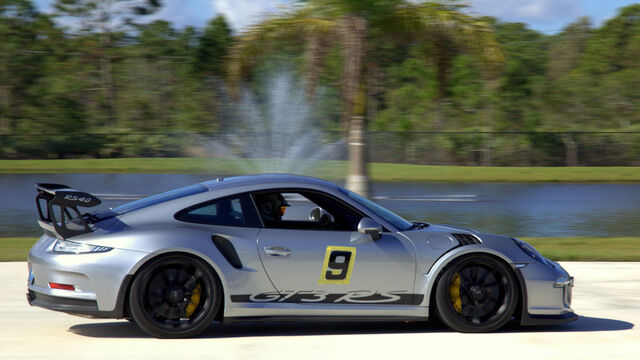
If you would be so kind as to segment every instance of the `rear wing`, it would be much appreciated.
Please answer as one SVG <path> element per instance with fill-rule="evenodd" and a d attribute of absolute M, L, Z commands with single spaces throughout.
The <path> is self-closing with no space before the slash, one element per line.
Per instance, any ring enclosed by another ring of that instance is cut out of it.
<path fill-rule="evenodd" d="M 39 216 L 38 223 L 46 232 L 60 239 L 66 239 L 75 236 L 87 233 L 92 232 L 84 217 L 77 208 L 80 207 L 92 207 L 100 204 L 101 200 L 90 194 L 72 189 L 67 186 L 59 184 L 38 183 L 36 186 L 37 193 L 36 200 L 36 204 Z"/>

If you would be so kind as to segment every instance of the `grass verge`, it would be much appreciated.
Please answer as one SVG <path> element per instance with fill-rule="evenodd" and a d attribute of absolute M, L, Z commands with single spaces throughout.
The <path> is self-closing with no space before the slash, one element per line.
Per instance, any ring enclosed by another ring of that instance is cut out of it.
<path fill-rule="evenodd" d="M 554 237 L 552 238 L 521 238 L 534 246 L 545 256 L 556 261 L 640 261 L 640 237 L 595 238 L 591 237 Z M 8 238 L 0 238 L 0 261 L 25 261 L 30 248 L 37 239 L 29 237 L 10 237 Z"/>
<path fill-rule="evenodd" d="M 556 261 L 640 261 L 640 237 L 624 237 L 602 238 L 585 237 L 529 238 L 524 237 L 520 239 L 527 241 L 545 256 Z"/>
<path fill-rule="evenodd" d="M 369 167 L 372 180 L 382 182 L 405 181 L 423 182 L 427 181 L 460 182 L 640 182 L 640 167 L 487 167 L 465 166 L 438 166 L 389 163 L 371 163 Z M 264 172 L 287 160 L 277 159 L 224 159 L 202 158 L 124 158 L 120 159 L 78 159 L 46 160 L 0 160 L 0 174 L 53 173 L 188 173 L 220 175 L 235 175 Z M 290 168 L 297 169 L 304 174 L 331 180 L 345 179 L 347 169 L 346 161 L 324 160 L 311 164 L 304 161 L 292 162 Z"/>
<path fill-rule="evenodd" d="M 31 247 L 35 242 L 38 238 L 26 237 L 4 237 L 0 239 L 0 262 L 13 261 L 26 261 L 28 252 Z"/>

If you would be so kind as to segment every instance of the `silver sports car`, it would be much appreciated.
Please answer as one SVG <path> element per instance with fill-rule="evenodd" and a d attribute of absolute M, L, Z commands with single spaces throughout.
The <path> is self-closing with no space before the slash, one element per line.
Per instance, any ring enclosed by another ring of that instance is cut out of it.
<path fill-rule="evenodd" d="M 216 320 L 223 322 L 261 318 L 344 319 L 363 319 L 417 321 L 436 316 L 453 329 L 464 332 L 487 332 L 497 330 L 511 320 L 523 325 L 562 323 L 578 319 L 570 307 L 573 278 L 558 264 L 543 257 L 530 244 L 514 238 L 480 233 L 469 229 L 418 222 L 410 222 L 362 196 L 320 179 L 291 175 L 267 174 L 217 179 L 152 196 L 105 211 L 82 213 L 77 209 L 101 204 L 97 197 L 59 184 L 38 184 L 36 199 L 39 221 L 44 233 L 28 254 L 28 300 L 31 305 L 82 316 L 129 319 L 153 336 L 167 338 L 195 336 Z"/>

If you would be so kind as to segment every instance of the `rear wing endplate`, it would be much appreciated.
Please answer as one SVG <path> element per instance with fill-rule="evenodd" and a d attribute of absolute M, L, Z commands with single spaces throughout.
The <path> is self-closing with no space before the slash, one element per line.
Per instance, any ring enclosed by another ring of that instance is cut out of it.
<path fill-rule="evenodd" d="M 78 207 L 92 207 L 100 204 L 101 200 L 90 194 L 72 189 L 65 185 L 44 183 L 38 183 L 36 186 L 37 193 L 36 202 L 39 218 L 38 223 L 45 231 L 58 238 L 65 239 L 82 234 L 93 232 L 78 209 Z"/>

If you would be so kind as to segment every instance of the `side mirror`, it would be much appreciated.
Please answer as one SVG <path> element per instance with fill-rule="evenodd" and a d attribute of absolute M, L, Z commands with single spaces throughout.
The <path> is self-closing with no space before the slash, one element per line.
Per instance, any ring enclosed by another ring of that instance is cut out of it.
<path fill-rule="evenodd" d="M 363 234 L 367 234 L 371 236 L 374 241 L 380 239 L 382 231 L 382 226 L 376 221 L 372 219 L 367 217 L 363 217 L 360 221 L 358 225 L 358 232 Z"/>
<path fill-rule="evenodd" d="M 315 207 L 310 211 L 309 216 L 309 220 L 316 222 L 318 222 L 325 221 L 329 223 L 333 223 L 334 219 L 332 215 L 325 210 L 319 207 Z"/>

